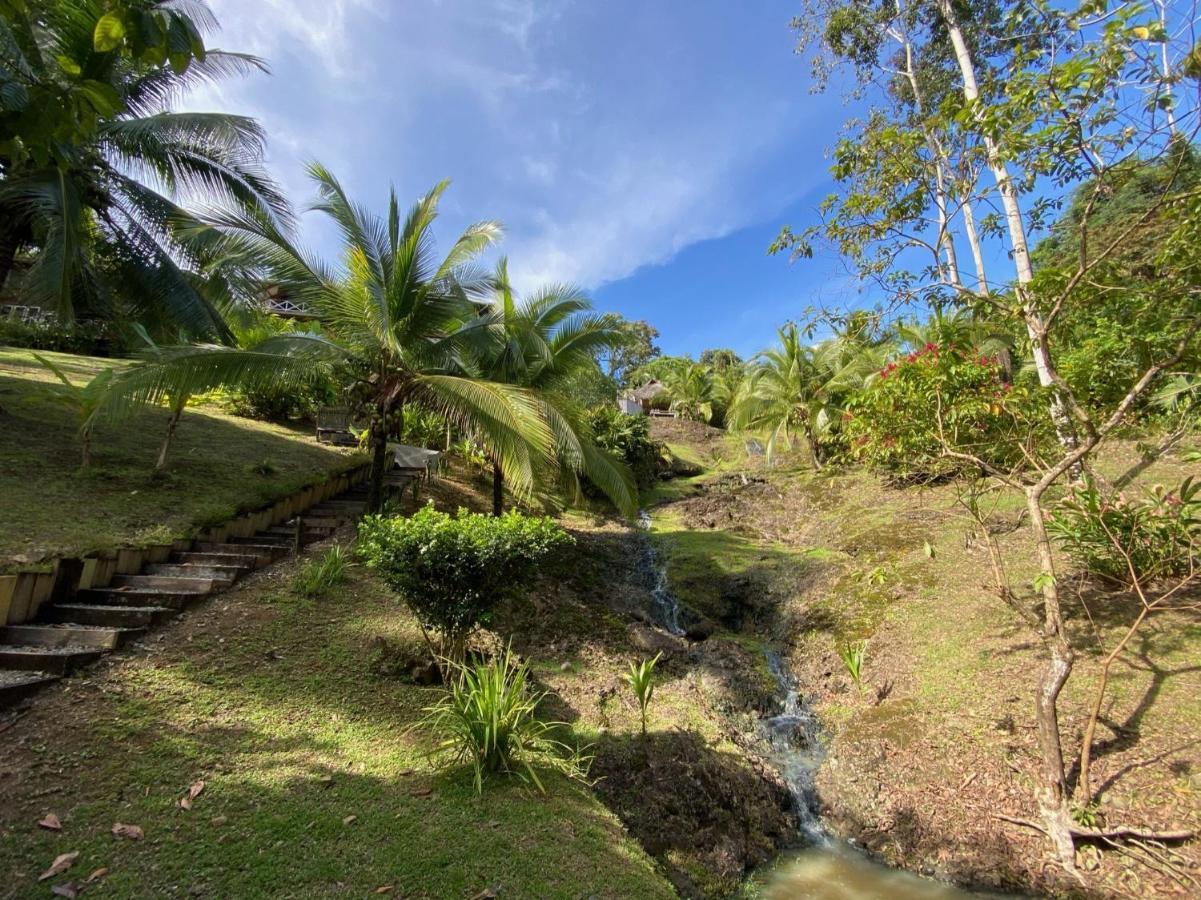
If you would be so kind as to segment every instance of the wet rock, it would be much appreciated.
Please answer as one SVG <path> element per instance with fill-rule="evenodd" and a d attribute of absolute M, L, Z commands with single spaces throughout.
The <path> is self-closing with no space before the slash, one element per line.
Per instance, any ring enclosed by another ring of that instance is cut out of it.
<path fill-rule="evenodd" d="M 685 634 L 690 640 L 697 641 L 703 641 L 711 637 L 718 628 L 717 624 L 711 620 L 706 618 L 700 618 L 688 624 L 685 630 Z"/>

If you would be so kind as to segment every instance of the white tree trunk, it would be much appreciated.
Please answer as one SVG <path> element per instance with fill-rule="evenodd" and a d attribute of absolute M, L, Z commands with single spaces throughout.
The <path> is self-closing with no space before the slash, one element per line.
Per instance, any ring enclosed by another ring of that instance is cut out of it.
<path fill-rule="evenodd" d="M 976 225 L 971 199 L 964 198 L 961 205 L 961 211 L 964 221 L 965 232 L 970 246 L 977 278 L 977 293 L 986 298 L 989 294 L 986 266 L 984 262 L 981 244 Z"/>
<path fill-rule="evenodd" d="M 1028 242 L 1017 191 L 996 141 L 987 130 L 981 129 L 988 165 L 996 182 L 1006 220 L 1015 272 L 1015 289 L 1022 309 L 1040 385 L 1051 389 L 1051 414 L 1060 443 L 1069 453 L 1077 444 L 1075 430 L 1056 387 L 1056 374 L 1046 341 L 1046 328 L 1029 292 L 1033 276 Z M 938 8 L 947 26 L 961 74 L 965 100 L 974 107 L 979 101 L 979 90 L 972 58 L 952 4 L 951 0 L 937 0 Z"/>

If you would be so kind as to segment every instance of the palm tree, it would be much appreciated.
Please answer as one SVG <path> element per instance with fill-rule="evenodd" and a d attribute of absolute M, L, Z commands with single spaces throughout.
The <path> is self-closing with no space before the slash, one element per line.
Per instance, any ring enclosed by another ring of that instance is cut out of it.
<path fill-rule="evenodd" d="M 483 315 L 488 324 L 487 339 L 475 364 L 477 373 L 490 380 L 531 390 L 552 433 L 559 475 L 569 483 L 565 486 L 578 491 L 578 475 L 587 476 L 623 513 L 632 514 L 637 507 L 637 491 L 632 474 L 624 464 L 596 446 L 589 431 L 584 410 L 569 393 L 578 376 L 593 370 L 600 377 L 598 355 L 625 339 L 617 318 L 593 313 L 591 303 L 580 288 L 570 285 L 549 285 L 521 299 L 514 292 L 509 278 L 507 259 L 499 259 L 493 279 L 491 303 Z M 499 459 L 493 459 L 493 513 L 500 516 L 503 508 L 504 470 Z"/>
<path fill-rule="evenodd" d="M 171 112 L 170 102 L 194 85 L 265 68 L 254 56 L 205 49 L 199 34 L 217 23 L 202 2 L 165 0 L 57 0 L 48 4 L 5 4 L 0 24 L 0 289 L 21 257 L 29 263 L 19 286 L 24 298 L 70 319 L 81 313 L 109 316 L 120 313 L 166 333 L 181 327 L 198 338 L 229 338 L 221 313 L 198 286 L 195 273 L 216 262 L 186 236 L 198 223 L 184 203 L 249 211 L 286 222 L 290 215 L 286 200 L 260 167 L 265 135 L 253 119 L 222 113 Z M 143 45 L 148 35 L 158 35 L 159 44 Z"/>
<path fill-rule="evenodd" d="M 731 424 L 734 429 L 762 432 L 767 435 L 766 453 L 770 461 L 778 444 L 790 445 L 792 434 L 799 433 L 804 437 L 814 468 L 822 469 L 821 440 L 839 428 L 844 402 L 853 391 L 862 387 L 880 365 L 888 348 L 866 345 L 846 335 L 837 336 L 813 346 L 805 345 L 797 325 L 790 323 L 778 331 L 779 345 L 753 358 L 747 375 L 737 393 L 731 411 Z"/>
<path fill-rule="evenodd" d="M 316 366 L 330 367 L 340 375 L 351 403 L 368 421 L 367 444 L 373 457 L 367 508 L 376 512 L 382 504 L 388 438 L 398 433 L 407 407 L 436 410 L 484 445 L 519 492 L 531 493 L 537 474 L 552 454 L 554 441 L 535 397 L 525 388 L 464 376 L 490 322 L 478 312 L 491 280 L 472 266 L 473 260 L 500 237 L 500 225 L 483 221 L 467 227 L 443 257 L 436 254 L 432 231 L 445 181 L 415 202 L 403 219 L 395 190 L 389 196 L 387 216 L 382 220 L 350 200 L 336 178 L 317 162 L 308 168 L 319 192 L 313 208 L 329 217 L 340 232 L 342 264 L 333 268 L 305 254 L 275 219 L 260 215 L 227 213 L 214 217 L 214 247 L 246 269 L 257 264 L 262 277 L 320 317 L 321 331 L 276 335 L 246 349 L 207 345 L 160 349 L 161 360 L 135 369 L 119 378 L 104 414 L 118 415 L 137 404 L 224 386 L 254 387 L 310 378 Z"/>
<path fill-rule="evenodd" d="M 713 375 L 709 367 L 685 357 L 676 359 L 669 365 L 664 367 L 661 380 L 670 399 L 670 408 L 675 415 L 688 420 L 708 422 L 714 417 L 715 385 Z"/>

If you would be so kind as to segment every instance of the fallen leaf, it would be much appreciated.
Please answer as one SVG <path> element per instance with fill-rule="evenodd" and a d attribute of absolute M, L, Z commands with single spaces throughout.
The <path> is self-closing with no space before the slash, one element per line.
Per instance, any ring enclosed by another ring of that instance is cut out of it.
<path fill-rule="evenodd" d="M 52 813 L 48 813 L 44 818 L 37 823 L 42 828 L 53 831 L 62 831 L 62 824 L 58 817 Z"/>
<path fill-rule="evenodd" d="M 52 895 L 68 898 L 68 900 L 76 900 L 84 888 L 82 884 L 73 881 L 70 882 L 54 885 L 51 890 Z"/>
<path fill-rule="evenodd" d="M 319 781 L 323 786 L 327 787 L 333 784 L 333 776 L 328 775 L 320 777 Z"/>
<path fill-rule="evenodd" d="M 424 787 L 422 788 L 418 788 L 411 791 L 411 796 L 416 797 L 429 797 L 433 792 L 433 787 Z"/>
<path fill-rule="evenodd" d="M 186 795 L 180 799 L 178 805 L 185 810 L 191 810 L 193 802 L 196 798 L 205 788 L 205 782 L 202 780 L 194 783 L 190 786 Z"/>
<path fill-rule="evenodd" d="M 415 770 L 410 768 L 401 770 L 398 774 L 399 777 L 406 777 L 415 774 Z"/>
<path fill-rule="evenodd" d="M 123 824 L 118 822 L 113 825 L 110 832 L 117 837 L 139 840 L 144 837 L 144 832 L 142 828 L 136 825 Z"/>
<path fill-rule="evenodd" d="M 39 881 L 43 881 L 62 873 L 70 867 L 78 856 L 80 852 L 76 851 L 57 856 L 47 870 L 39 876 Z"/>
<path fill-rule="evenodd" d="M 221 826 L 225 825 L 228 820 L 226 816 L 222 815 L 214 817 L 211 821 L 212 826 Z"/>
<path fill-rule="evenodd" d="M 394 885 L 389 884 L 381 886 L 375 889 L 374 894 L 388 894 L 394 889 Z"/>
<path fill-rule="evenodd" d="M 101 867 L 92 872 L 85 880 L 85 882 L 90 883 L 104 877 L 109 873 L 109 869 L 106 867 Z"/>
<path fill-rule="evenodd" d="M 343 825 L 349 825 L 357 820 L 357 815 L 347 815 L 343 820 Z"/>
<path fill-rule="evenodd" d="M 486 887 L 473 897 L 472 900 L 494 900 L 499 896 L 498 887 Z"/>

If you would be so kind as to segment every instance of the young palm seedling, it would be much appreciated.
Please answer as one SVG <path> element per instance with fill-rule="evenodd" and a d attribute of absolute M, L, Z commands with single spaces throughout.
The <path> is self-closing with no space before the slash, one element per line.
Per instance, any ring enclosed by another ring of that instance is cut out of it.
<path fill-rule="evenodd" d="M 862 682 L 863 666 L 866 658 L 867 640 L 860 640 L 842 645 L 839 649 L 839 654 L 851 678 L 857 689 L 862 690 Z"/>
<path fill-rule="evenodd" d="M 637 664 L 631 663 L 629 670 L 622 678 L 633 688 L 640 709 L 641 719 L 641 733 L 645 739 L 647 732 L 648 709 L 654 694 L 653 672 L 657 663 L 662 656 L 661 652 L 652 659 L 645 660 Z"/>

